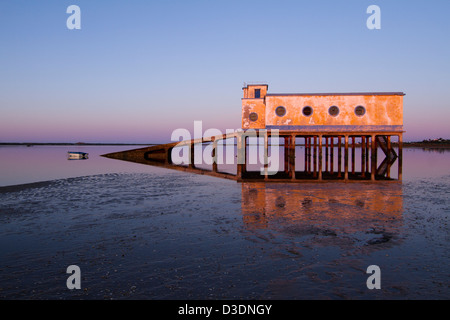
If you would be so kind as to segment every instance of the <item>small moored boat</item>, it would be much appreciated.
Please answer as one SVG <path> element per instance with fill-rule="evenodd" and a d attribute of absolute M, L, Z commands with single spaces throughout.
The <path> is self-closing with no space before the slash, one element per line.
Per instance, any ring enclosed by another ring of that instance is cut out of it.
<path fill-rule="evenodd" d="M 69 151 L 68 154 L 68 160 L 83 159 L 88 159 L 88 153 L 82 152 L 73 152 Z"/>

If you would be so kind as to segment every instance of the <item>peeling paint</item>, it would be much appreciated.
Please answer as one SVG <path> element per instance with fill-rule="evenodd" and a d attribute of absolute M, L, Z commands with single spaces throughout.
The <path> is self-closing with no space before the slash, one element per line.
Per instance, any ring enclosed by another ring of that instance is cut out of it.
<path fill-rule="evenodd" d="M 267 126 L 278 126 L 282 125 L 303 126 L 312 125 L 337 126 L 341 125 L 366 126 L 403 126 L 403 93 L 367 93 L 305 94 L 270 94 L 265 90 L 261 90 L 261 95 L 259 99 L 252 98 L 248 98 L 254 90 L 254 88 L 267 89 L 261 85 L 248 85 L 244 90 L 244 97 L 242 100 L 242 119 L 243 129 L 263 129 Z M 285 106 L 287 113 L 282 117 L 275 115 L 275 109 L 279 106 Z M 339 114 L 334 117 L 329 114 L 328 110 L 330 106 L 337 106 L 339 109 Z M 313 114 L 310 116 L 303 115 L 302 110 L 304 106 L 309 106 L 313 108 Z M 355 108 L 362 105 L 366 110 L 365 114 L 361 116 L 355 115 Z M 251 112 L 258 113 L 258 121 L 252 122 L 248 122 L 248 117 Z"/>

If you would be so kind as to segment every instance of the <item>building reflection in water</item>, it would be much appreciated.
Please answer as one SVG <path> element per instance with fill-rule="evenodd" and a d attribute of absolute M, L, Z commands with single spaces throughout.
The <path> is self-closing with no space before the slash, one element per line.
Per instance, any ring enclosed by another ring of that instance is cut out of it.
<path fill-rule="evenodd" d="M 356 183 L 299 184 L 279 183 L 242 183 L 242 211 L 245 228 L 255 232 L 264 230 L 269 232 L 290 237 L 300 238 L 301 242 L 305 241 L 311 245 L 333 245 L 344 246 L 348 249 L 380 244 L 384 245 L 398 243 L 400 230 L 402 223 L 403 204 L 401 183 L 378 183 L 374 184 Z"/>

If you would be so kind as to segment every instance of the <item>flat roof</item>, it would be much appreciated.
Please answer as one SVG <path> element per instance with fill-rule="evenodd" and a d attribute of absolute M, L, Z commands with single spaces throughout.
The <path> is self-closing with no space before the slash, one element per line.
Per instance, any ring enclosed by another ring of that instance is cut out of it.
<path fill-rule="evenodd" d="M 392 95 L 399 95 L 403 96 L 406 94 L 402 92 L 362 92 L 360 93 L 296 93 L 276 94 L 272 93 L 270 94 L 266 94 L 266 96 L 336 96 L 364 96 L 385 95 L 383 96 Z"/>
<path fill-rule="evenodd" d="M 268 84 L 258 83 L 254 83 L 256 84 L 245 84 L 247 85 L 243 87 L 243 89 L 246 88 L 253 86 L 264 86 L 268 87 Z"/>

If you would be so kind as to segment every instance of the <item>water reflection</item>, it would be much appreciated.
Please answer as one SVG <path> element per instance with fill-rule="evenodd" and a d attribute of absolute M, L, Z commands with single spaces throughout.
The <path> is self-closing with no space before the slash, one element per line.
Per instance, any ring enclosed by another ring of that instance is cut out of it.
<path fill-rule="evenodd" d="M 244 225 L 247 230 L 257 232 L 263 230 L 272 232 L 317 246 L 326 245 L 337 245 L 347 249 L 352 249 L 381 244 L 393 244 L 400 238 L 400 232 L 403 222 L 402 216 L 403 212 L 402 187 L 401 183 L 359 184 L 295 184 L 273 183 L 242 183 L 242 210 Z"/>
<path fill-rule="evenodd" d="M 127 148 L 132 149 L 138 146 L 44 146 L 27 147 L 21 146 L 0 146 L 0 187 L 4 186 L 31 183 L 52 180 L 84 176 L 89 175 L 120 172 L 148 172 L 156 170 L 151 167 L 125 162 L 111 161 L 100 156 L 101 154 L 123 150 Z M 89 154 L 89 161 L 68 161 L 68 152 L 81 152 Z"/>

